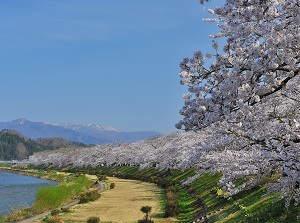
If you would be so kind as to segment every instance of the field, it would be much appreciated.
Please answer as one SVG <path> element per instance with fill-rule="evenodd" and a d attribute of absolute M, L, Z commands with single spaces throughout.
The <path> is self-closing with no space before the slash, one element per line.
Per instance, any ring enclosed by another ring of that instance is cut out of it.
<path fill-rule="evenodd" d="M 266 192 L 266 187 L 262 185 L 246 190 L 228 198 L 224 198 L 218 194 L 219 187 L 217 183 L 221 176 L 221 173 L 209 174 L 203 174 L 189 186 L 183 188 L 182 184 L 186 179 L 194 174 L 194 169 L 189 169 L 184 171 L 176 170 L 160 170 L 152 168 L 141 170 L 137 167 L 101 167 L 93 170 L 87 169 L 81 171 L 91 171 L 98 172 L 102 174 L 113 175 L 123 178 L 130 179 L 138 179 L 143 181 L 156 182 L 158 181 L 160 186 L 165 187 L 165 185 L 174 185 L 177 189 L 180 212 L 177 217 L 178 221 L 184 223 L 189 223 L 196 219 L 201 219 L 200 222 L 204 222 L 207 220 L 210 222 L 226 222 L 231 223 L 242 222 L 263 223 L 267 222 L 271 223 L 279 223 L 283 222 L 287 223 L 300 222 L 300 220 L 296 217 L 300 215 L 300 207 L 292 204 L 287 209 L 283 200 L 276 201 L 277 194 L 269 196 L 263 196 Z M 265 181 L 271 182 L 277 179 L 265 179 Z"/>
<path fill-rule="evenodd" d="M 141 207 L 147 205 L 152 207 L 151 215 L 153 220 L 156 222 L 174 222 L 174 221 L 161 218 L 163 214 L 160 204 L 161 190 L 153 184 L 132 180 L 119 179 L 110 177 L 108 182 L 116 185 L 114 189 L 109 189 L 103 192 L 101 198 L 97 201 L 86 204 L 80 204 L 76 205 L 72 208 L 72 212 L 65 215 L 61 218 L 66 222 L 86 222 L 87 219 L 92 216 L 96 216 L 100 217 L 101 222 L 111 222 L 115 223 L 119 222 L 126 223 L 132 223 L 143 218 L 143 214 L 140 210 Z"/>
<path fill-rule="evenodd" d="M 221 197 L 218 192 L 220 189 L 217 183 L 221 176 L 221 173 L 209 174 L 202 174 L 199 178 L 189 185 L 183 187 L 182 183 L 189 177 L 194 175 L 196 169 L 188 169 L 184 171 L 176 170 L 161 170 L 154 168 L 140 169 L 134 166 L 122 166 L 120 167 L 80 168 L 71 167 L 67 170 L 77 175 L 86 174 L 87 178 L 95 182 L 95 174 L 99 174 L 102 176 L 117 176 L 115 177 L 109 177 L 105 184 L 106 188 L 99 200 L 85 204 L 76 205 L 71 208 L 71 213 L 60 213 L 60 217 L 67 223 L 78 222 L 85 222 L 89 217 L 96 216 L 100 217 L 102 223 L 133 223 L 143 218 L 143 214 L 140 210 L 141 207 L 147 205 L 152 207 L 151 216 L 155 223 L 170 222 L 176 222 L 189 223 L 196 219 L 200 222 L 233 222 L 274 223 L 288 222 L 286 223 L 300 222 L 298 218 L 300 211 L 300 207 L 292 205 L 286 209 L 284 201 L 276 201 L 277 194 L 269 196 L 263 196 L 266 192 L 266 187 L 262 184 L 228 198 Z M 168 207 L 177 207 L 179 211 L 175 218 L 170 218 L 164 219 L 163 216 L 167 213 Z M 50 170 L 48 175 L 59 179 L 61 174 L 57 174 L 54 170 Z M 272 182 L 278 178 L 272 178 L 264 179 L 265 182 Z M 115 183 L 115 188 L 109 189 L 110 183 Z M 170 191 L 174 192 L 172 195 Z"/>

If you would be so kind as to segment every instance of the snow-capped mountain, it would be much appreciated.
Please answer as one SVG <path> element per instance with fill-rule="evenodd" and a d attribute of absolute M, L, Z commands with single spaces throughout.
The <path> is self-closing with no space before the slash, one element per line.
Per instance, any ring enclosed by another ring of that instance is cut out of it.
<path fill-rule="evenodd" d="M 87 144 L 102 144 L 106 143 L 127 142 L 132 142 L 162 135 L 163 134 L 153 131 L 124 132 L 123 132 L 109 126 L 105 126 L 93 124 L 83 124 L 83 125 L 68 123 L 53 123 L 35 122 L 29 121 L 23 118 L 18 119 L 7 122 L 0 122 L 0 130 L 5 129 L 11 129 L 15 130 L 19 132 L 25 136 L 32 139 L 54 137 L 58 137 L 67 139 L 71 141 L 84 143 Z"/>
<path fill-rule="evenodd" d="M 63 128 L 70 129 L 76 131 L 83 131 L 87 130 L 92 131 L 90 130 L 101 131 L 115 131 L 119 132 L 120 131 L 112 127 L 108 126 L 99 125 L 95 124 L 82 124 L 82 125 L 70 123 L 62 123 L 54 122 L 52 123 L 45 123 L 51 125 L 65 127 Z"/>

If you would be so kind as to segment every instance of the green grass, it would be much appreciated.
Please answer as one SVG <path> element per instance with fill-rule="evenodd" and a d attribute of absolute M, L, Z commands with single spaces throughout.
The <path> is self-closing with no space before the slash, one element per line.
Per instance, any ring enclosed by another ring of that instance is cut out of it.
<path fill-rule="evenodd" d="M 195 215 L 198 208 L 196 208 L 196 203 L 195 205 L 196 200 L 193 196 L 187 193 L 185 189 L 181 187 L 176 187 L 178 188 L 179 200 L 180 213 L 177 217 L 180 222 L 186 222 L 188 223 L 192 221 L 193 220 L 193 216 Z"/>
<path fill-rule="evenodd" d="M 12 167 L 13 165 L 12 164 L 0 163 L 0 167 Z"/>
<path fill-rule="evenodd" d="M 216 191 L 218 187 L 217 186 L 218 175 L 213 175 L 203 174 L 198 180 L 192 183 L 192 187 L 195 188 L 198 193 L 205 204 L 207 208 L 210 222 L 249 222 L 253 223 L 266 222 L 300 222 L 297 217 L 300 213 L 300 207 L 292 206 L 286 209 L 283 201 L 274 202 L 275 199 L 279 194 L 263 197 L 266 192 L 266 188 L 263 186 L 258 186 L 248 190 L 243 191 L 234 196 L 229 199 L 226 199 L 217 195 Z"/>
<path fill-rule="evenodd" d="M 4 223 L 5 222 L 4 219 L 4 215 L 0 214 L 0 223 Z"/>
<path fill-rule="evenodd" d="M 43 187 L 39 189 L 36 193 L 35 202 L 32 206 L 15 212 L 5 217 L 5 221 L 9 221 L 11 222 L 16 221 L 36 215 L 42 213 L 46 211 L 55 209 L 64 204 L 72 201 L 74 197 L 79 197 L 80 195 L 85 189 L 90 187 L 93 183 L 86 176 L 82 175 L 74 178 L 69 178 L 68 183 L 61 183 L 60 185 L 56 186 Z"/>
<path fill-rule="evenodd" d="M 288 209 L 285 208 L 284 201 L 274 202 L 274 199 L 279 195 L 277 194 L 271 196 L 263 197 L 262 196 L 265 192 L 265 187 L 257 187 L 247 191 L 240 193 L 233 197 L 232 201 L 226 205 L 224 209 L 220 212 L 211 216 L 211 221 L 214 222 L 264 222 L 300 222 L 297 218 L 297 215 L 299 215 L 299 207 L 292 206 Z"/>
<path fill-rule="evenodd" d="M 42 212 L 48 210 L 53 209 L 61 205 L 62 204 L 75 194 L 73 190 L 74 185 L 66 186 L 68 185 L 63 184 L 55 187 L 51 186 L 49 187 L 43 187 L 38 190 L 36 194 L 36 200 L 32 208 L 36 210 L 37 211 Z"/>

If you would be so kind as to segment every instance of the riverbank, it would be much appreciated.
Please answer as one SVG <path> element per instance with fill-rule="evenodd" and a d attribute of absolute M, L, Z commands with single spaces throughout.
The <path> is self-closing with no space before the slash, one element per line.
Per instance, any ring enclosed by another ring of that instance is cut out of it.
<path fill-rule="evenodd" d="M 57 177 L 54 180 L 53 178 L 53 174 L 51 178 L 51 173 L 48 171 L 43 171 L 35 169 L 29 169 L 28 170 L 27 165 L 9 165 L 5 166 L 0 166 L 0 170 L 7 172 L 13 173 L 21 175 L 29 176 L 39 178 L 56 181 L 56 182 L 60 182 L 63 178 L 61 175 L 59 180 Z M 63 172 L 58 172 L 54 171 L 57 173 L 65 176 L 70 174 L 67 174 Z M 54 173 L 53 171 L 52 173 Z"/>
<path fill-rule="evenodd" d="M 35 203 L 30 207 L 19 210 L 12 213 L 7 216 L 5 216 L 1 222 L 17 222 L 23 220 L 29 219 L 33 216 L 39 215 L 52 210 L 71 203 L 78 203 L 80 196 L 90 190 L 97 190 L 97 185 L 95 185 L 95 180 L 89 178 L 84 175 L 78 175 L 53 171 L 41 171 L 33 169 L 18 169 L 14 168 L 2 167 L 0 170 L 13 173 L 35 177 L 41 178 L 48 179 L 59 182 L 58 186 L 50 187 L 44 187 L 39 189 L 35 195 L 36 199 Z M 30 222 L 29 220 L 24 222 Z"/>
<path fill-rule="evenodd" d="M 173 218 L 164 218 L 164 211 L 161 205 L 161 200 L 163 191 L 158 187 L 155 184 L 132 180 L 119 179 L 114 177 L 108 177 L 105 184 L 100 182 L 98 185 L 98 189 L 101 193 L 101 198 L 96 201 L 84 204 L 77 204 L 77 202 L 72 202 L 70 206 L 69 205 L 70 212 L 66 213 L 61 213 L 58 217 L 64 222 L 85 222 L 90 217 L 95 216 L 100 218 L 102 222 L 116 222 L 129 223 L 136 222 L 140 219 L 143 219 L 144 214 L 140 210 L 142 206 L 151 206 L 152 208 L 151 215 L 153 220 L 158 223 L 164 223 L 177 222 L 177 220 Z M 61 176 L 67 177 L 71 175 L 78 175 L 75 173 L 68 173 L 52 171 L 44 171 L 32 169 L 22 169 L 6 168 L 7 171 L 24 175 L 38 177 L 46 179 L 58 179 L 62 181 Z M 49 211 L 17 222 L 22 223 L 40 222 L 47 216 L 51 216 Z M 85 175 L 91 182 L 95 182 L 98 179 L 96 175 L 92 175 L 87 174 Z M 107 189 L 111 183 L 115 184 L 115 188 L 107 191 Z"/>
<path fill-rule="evenodd" d="M 38 190 L 43 187 L 54 186 L 58 184 L 53 181 L 48 180 L 29 176 L 27 176 L 6 171 L 0 170 L 0 195 L 1 199 L 0 206 L 0 222 L 4 215 L 8 215 L 14 211 L 20 209 L 30 206 L 34 203 L 35 199 L 35 195 Z"/>

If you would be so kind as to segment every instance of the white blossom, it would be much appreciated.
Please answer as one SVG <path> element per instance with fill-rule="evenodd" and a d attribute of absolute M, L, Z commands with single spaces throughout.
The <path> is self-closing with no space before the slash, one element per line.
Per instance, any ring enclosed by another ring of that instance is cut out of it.
<path fill-rule="evenodd" d="M 217 52 L 214 56 L 214 61 L 207 65 L 201 52 L 197 50 L 191 58 L 184 58 L 180 64 L 180 83 L 188 86 L 188 93 L 184 95 L 184 105 L 180 111 L 183 118 L 176 124 L 176 128 L 185 130 L 188 132 L 177 132 L 157 138 L 131 143 L 127 143 L 116 145 L 100 145 L 92 148 L 76 149 L 64 149 L 56 151 L 37 153 L 30 157 L 30 161 L 35 164 L 43 164 L 85 166 L 118 165 L 157 166 L 161 168 L 198 168 L 198 173 L 185 183 L 190 183 L 205 172 L 222 172 L 222 177 L 219 183 L 225 192 L 223 196 L 230 196 L 260 183 L 264 178 L 273 174 L 279 175 L 278 181 L 268 185 L 268 193 L 280 193 L 279 199 L 286 199 L 286 207 L 293 200 L 296 205 L 300 202 L 300 66 L 300 5 L 298 0 L 283 1 L 273 0 L 264 1 L 250 0 L 227 0 L 225 4 L 209 12 L 217 17 L 211 21 L 217 21 L 221 31 L 211 37 L 216 38 L 224 38 L 226 42 L 221 55 L 216 40 L 212 40 L 212 48 Z M 236 186 L 236 180 L 242 178 L 246 181 Z M 212 54 L 206 54 L 207 58 L 212 58 Z M 201 5 L 206 1 L 200 0 Z"/>
<path fill-rule="evenodd" d="M 287 204 L 294 199 L 296 204 L 300 199 L 299 185 L 300 181 L 300 153 L 300 127 L 299 123 L 300 113 L 300 22 L 300 6 L 299 1 L 285 1 L 227 0 L 223 6 L 208 10 L 216 19 L 209 19 L 209 21 L 217 21 L 220 32 L 212 36 L 212 48 L 217 52 L 219 48 L 216 38 L 220 37 L 227 40 L 224 47 L 222 56 L 218 51 L 214 61 L 209 64 L 197 65 L 191 63 L 185 64 L 194 75 L 185 78 L 185 85 L 189 86 L 191 96 L 179 113 L 183 116 L 180 127 L 186 130 L 197 130 L 201 132 L 207 129 L 213 132 L 207 141 L 199 143 L 196 155 L 190 158 L 191 164 L 207 171 L 220 171 L 224 174 L 220 183 L 228 190 L 229 194 L 234 194 L 247 187 L 254 185 L 268 173 L 276 172 L 282 174 L 278 183 L 270 184 L 269 188 L 272 193 L 281 191 L 281 198 L 286 198 Z M 254 177 L 244 184 L 238 187 L 234 187 L 234 179 L 250 174 Z M 206 54 L 206 57 L 211 58 L 212 54 Z"/>

